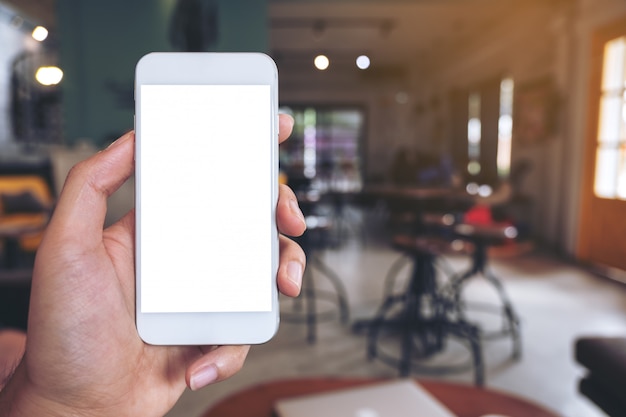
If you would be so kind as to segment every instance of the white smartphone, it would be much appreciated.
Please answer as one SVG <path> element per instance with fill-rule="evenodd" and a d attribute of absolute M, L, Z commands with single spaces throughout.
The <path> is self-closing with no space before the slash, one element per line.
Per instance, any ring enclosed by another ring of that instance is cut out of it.
<path fill-rule="evenodd" d="M 135 101 L 136 157 L 136 323 L 140 337 L 147 343 L 161 345 L 196 345 L 253 344 L 266 342 L 276 333 L 279 321 L 276 277 L 278 265 L 278 235 L 275 218 L 278 195 L 278 114 L 277 69 L 271 58 L 261 53 L 151 53 L 141 58 L 136 67 Z"/>

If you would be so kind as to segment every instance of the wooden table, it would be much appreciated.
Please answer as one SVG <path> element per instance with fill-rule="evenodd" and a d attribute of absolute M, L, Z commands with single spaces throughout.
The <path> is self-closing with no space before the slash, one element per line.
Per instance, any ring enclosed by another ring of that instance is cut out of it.
<path fill-rule="evenodd" d="M 464 190 L 448 187 L 430 187 L 416 186 L 412 187 L 408 186 L 384 185 L 378 185 L 376 186 L 369 186 L 364 188 L 361 193 L 366 195 L 373 196 L 384 199 L 397 198 L 408 200 L 422 200 L 453 197 L 454 198 L 466 198 L 467 194 Z"/>
<path fill-rule="evenodd" d="M 205 412 L 201 417 L 270 417 L 274 416 L 273 408 L 274 402 L 278 399 L 354 387 L 384 381 L 383 379 L 365 378 L 301 378 L 280 380 L 259 384 L 230 395 Z M 511 395 L 496 391 L 472 386 L 441 382 L 427 381 L 418 381 L 421 385 L 459 417 L 480 417 L 489 414 L 494 414 L 510 417 L 558 417 L 557 415 L 541 407 L 526 400 Z"/>

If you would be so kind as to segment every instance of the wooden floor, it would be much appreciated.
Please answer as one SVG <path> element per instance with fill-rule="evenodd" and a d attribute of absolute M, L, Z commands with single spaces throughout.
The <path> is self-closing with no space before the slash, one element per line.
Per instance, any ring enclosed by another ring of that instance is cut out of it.
<path fill-rule="evenodd" d="M 501 279 L 521 318 L 522 328 L 523 355 L 520 361 L 510 361 L 511 344 L 509 340 L 492 341 L 484 345 L 487 386 L 513 393 L 536 402 L 566 417 L 599 417 L 603 415 L 595 406 L 577 393 L 577 382 L 584 371 L 573 361 L 573 342 L 579 335 L 626 335 L 626 286 L 594 275 L 582 269 L 535 250 L 515 257 L 496 259 L 491 262 L 492 269 Z M 217 400 L 244 387 L 272 379 L 304 376 L 329 375 L 395 377 L 396 371 L 380 361 L 367 361 L 364 336 L 353 333 L 350 326 L 335 320 L 318 325 L 319 336 L 316 344 L 307 344 L 304 324 L 283 323 L 276 337 L 265 345 L 253 347 L 242 371 L 231 379 L 197 392 L 186 392 L 168 417 L 197 417 Z M 400 255 L 380 239 L 367 239 L 355 228 L 342 245 L 318 254 L 338 275 L 348 290 L 351 321 L 372 316 L 380 304 L 385 274 Z M 494 301 L 495 293 L 484 279 L 473 279 L 467 289 L 469 298 L 479 301 Z M 424 375 L 424 378 L 450 380 L 472 383 L 472 373 L 466 373 L 444 376 Z M 454 270 L 462 270 L 469 265 L 466 255 L 447 259 Z M 475 316 L 486 327 L 493 318 Z M 410 270 L 406 266 L 400 273 L 400 285 Z"/>

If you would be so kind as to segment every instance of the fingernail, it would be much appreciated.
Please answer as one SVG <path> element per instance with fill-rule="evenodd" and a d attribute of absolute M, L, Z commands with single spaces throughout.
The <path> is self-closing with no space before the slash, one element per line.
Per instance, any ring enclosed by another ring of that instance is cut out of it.
<path fill-rule="evenodd" d="M 299 207 L 297 200 L 293 199 L 292 198 L 289 202 L 292 213 L 298 217 L 305 225 L 306 221 L 304 216 L 300 208 Z"/>
<path fill-rule="evenodd" d="M 126 133 L 119 138 L 117 139 L 107 146 L 106 150 L 113 148 L 123 142 L 124 142 L 124 140 L 128 138 L 130 132 L 133 132 L 131 131 L 130 131 Z"/>
<path fill-rule="evenodd" d="M 107 150 L 113 148 L 118 144 L 120 143 L 123 138 L 124 137 L 120 137 L 108 145 L 105 150 Z"/>
<path fill-rule="evenodd" d="M 208 366 L 201 368 L 192 375 L 190 381 L 190 386 L 191 390 L 195 391 L 204 387 L 216 381 L 218 377 L 218 372 L 217 367 L 213 364 L 208 365 Z"/>
<path fill-rule="evenodd" d="M 289 279 L 299 288 L 301 287 L 302 281 L 303 269 L 301 263 L 294 261 L 290 261 L 287 265 L 287 274 Z"/>

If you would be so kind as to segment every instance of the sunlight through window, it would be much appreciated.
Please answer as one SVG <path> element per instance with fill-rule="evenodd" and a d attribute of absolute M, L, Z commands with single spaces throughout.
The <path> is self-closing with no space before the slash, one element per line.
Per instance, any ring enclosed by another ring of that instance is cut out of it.
<path fill-rule="evenodd" d="M 500 113 L 498 125 L 498 135 L 497 166 L 499 177 L 508 177 L 511 165 L 512 133 L 513 127 L 513 108 L 514 82 L 512 78 L 506 78 L 502 80 L 500 88 Z"/>
<path fill-rule="evenodd" d="M 594 187 L 594 192 L 598 197 L 613 199 L 626 199 L 626 36 L 609 41 L 605 46 L 603 68 L 602 89 L 600 101 L 599 120 Z"/>
<path fill-rule="evenodd" d="M 468 125 L 467 129 L 468 137 L 468 163 L 467 170 L 472 175 L 477 175 L 481 172 L 480 158 L 481 134 L 481 116 L 480 112 L 481 108 L 481 97 L 479 93 L 473 93 L 469 95 L 468 110 Z"/>

